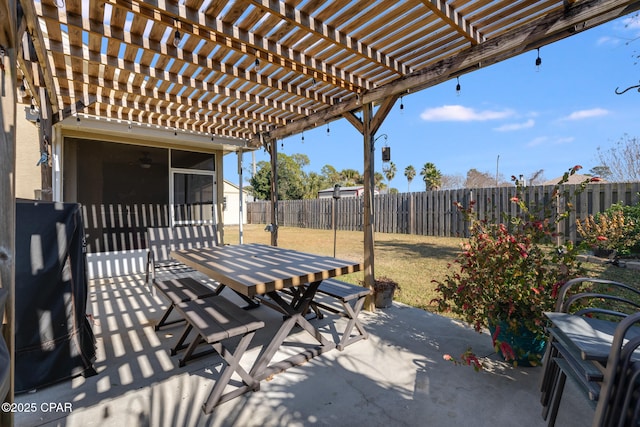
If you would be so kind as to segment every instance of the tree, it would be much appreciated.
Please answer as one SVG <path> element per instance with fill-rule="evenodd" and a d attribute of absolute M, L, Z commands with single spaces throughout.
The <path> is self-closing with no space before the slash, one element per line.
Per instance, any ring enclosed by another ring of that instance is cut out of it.
<path fill-rule="evenodd" d="M 544 175 L 544 169 L 541 169 L 537 171 L 531 174 L 530 174 L 528 179 L 527 184 L 531 186 L 534 185 L 538 185 L 542 184 L 545 180 Z"/>
<path fill-rule="evenodd" d="M 330 183 L 339 183 L 341 179 L 340 174 L 333 166 L 329 165 L 324 165 L 321 170 L 321 173 L 324 178 Z"/>
<path fill-rule="evenodd" d="M 362 183 L 362 177 L 359 171 L 352 169 L 343 169 L 339 174 L 341 182 L 343 186 L 354 186 Z"/>
<path fill-rule="evenodd" d="M 598 156 L 601 163 L 600 167 L 607 168 L 610 172 L 610 179 L 615 182 L 630 181 L 636 181 L 640 180 L 640 140 L 636 137 L 632 137 L 625 133 L 624 136 L 613 146 L 605 151 L 598 147 Z"/>
<path fill-rule="evenodd" d="M 590 169 L 590 174 L 594 176 L 602 178 L 606 180 L 610 180 L 611 176 L 611 171 L 608 166 L 603 166 L 599 165 L 601 166 L 596 166 Z"/>
<path fill-rule="evenodd" d="M 464 185 L 465 188 L 477 188 L 492 187 L 496 186 L 496 176 L 486 172 L 481 172 L 474 168 L 471 168 L 467 173 L 466 179 Z"/>
<path fill-rule="evenodd" d="M 315 172 L 310 172 L 307 176 L 305 182 L 305 186 L 304 199 L 314 199 L 318 197 L 318 192 L 327 188 L 331 187 L 331 183 L 327 181 L 325 177 Z"/>
<path fill-rule="evenodd" d="M 426 190 L 436 190 L 441 187 L 442 179 L 442 174 L 436 167 L 434 163 L 428 162 L 424 164 L 420 174 L 423 178 L 425 185 Z"/>
<path fill-rule="evenodd" d="M 280 152 L 277 159 L 278 187 L 278 199 L 283 200 L 290 200 L 301 199 L 306 195 L 305 187 L 306 175 L 302 169 L 309 164 L 308 156 L 301 154 L 294 154 L 290 156 Z M 257 199 L 266 200 L 271 198 L 271 166 L 270 162 L 264 161 L 258 163 L 258 169 L 253 178 L 251 178 L 250 183 L 254 190 L 254 195 Z"/>
<path fill-rule="evenodd" d="M 442 184 L 441 189 L 455 189 L 464 188 L 465 178 L 461 174 L 451 175 L 446 174 L 442 176 Z"/>
<path fill-rule="evenodd" d="M 393 162 L 389 162 L 389 166 L 383 167 L 383 171 L 384 175 L 386 178 L 389 186 L 390 186 L 390 182 L 395 176 L 397 170 L 396 166 Z"/>
<path fill-rule="evenodd" d="M 408 184 L 408 192 L 410 192 L 410 185 L 413 179 L 415 178 L 416 174 L 415 168 L 411 165 L 410 165 L 405 168 L 404 172 L 404 176 L 406 177 Z"/>

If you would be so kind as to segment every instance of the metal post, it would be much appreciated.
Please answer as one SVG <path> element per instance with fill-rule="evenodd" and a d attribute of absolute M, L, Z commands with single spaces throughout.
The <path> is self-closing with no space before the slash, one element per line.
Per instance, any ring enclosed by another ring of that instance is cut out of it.
<path fill-rule="evenodd" d="M 237 160 L 238 164 L 239 186 L 239 244 L 243 244 L 243 223 L 244 211 L 243 188 L 243 172 L 242 168 L 243 156 L 243 151 L 241 148 L 237 153 L 238 158 Z"/>
<path fill-rule="evenodd" d="M 340 197 L 340 184 L 335 184 L 333 193 L 332 204 L 332 221 L 334 232 L 334 249 L 333 253 L 334 259 L 336 256 L 336 250 L 337 230 L 337 225 L 335 207 L 336 209 L 336 202 Z"/>

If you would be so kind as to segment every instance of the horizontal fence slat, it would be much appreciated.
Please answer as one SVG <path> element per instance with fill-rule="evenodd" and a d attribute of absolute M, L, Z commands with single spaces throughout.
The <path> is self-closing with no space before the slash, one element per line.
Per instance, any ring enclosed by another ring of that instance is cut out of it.
<path fill-rule="evenodd" d="M 453 237 L 464 237 L 468 235 L 468 225 L 462 215 L 453 204 L 457 202 L 466 207 L 472 201 L 476 202 L 473 209 L 478 219 L 492 221 L 501 220 L 504 213 L 513 215 L 517 213 L 517 205 L 510 200 L 516 195 L 516 187 L 510 186 L 388 194 L 381 194 L 374 197 L 374 216 L 373 223 L 375 232 Z M 322 229 L 333 229 L 333 209 L 335 209 L 337 230 L 361 231 L 363 227 L 363 197 L 347 197 L 336 200 L 330 198 L 278 201 L 278 225 L 283 226 Z M 602 212 L 615 203 L 636 204 L 640 198 L 640 182 L 589 184 L 581 194 L 575 196 L 580 184 L 561 185 L 561 193 L 565 195 L 560 201 L 566 204 L 571 196 L 574 212 L 559 226 L 565 237 L 575 242 L 577 235 L 575 223 L 577 219 Z M 543 208 L 550 206 L 554 186 L 528 186 L 523 195 L 531 210 L 536 206 Z M 251 224 L 266 224 L 271 222 L 271 201 L 255 201 L 247 204 L 247 222 Z M 560 206 L 564 211 L 567 206 Z"/>

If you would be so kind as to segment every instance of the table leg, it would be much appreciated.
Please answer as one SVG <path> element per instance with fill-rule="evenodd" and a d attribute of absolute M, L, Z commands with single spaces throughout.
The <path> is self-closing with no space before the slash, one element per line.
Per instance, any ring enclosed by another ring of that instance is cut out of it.
<path fill-rule="evenodd" d="M 289 367 L 303 363 L 318 355 L 336 347 L 335 343 L 324 338 L 318 329 L 313 326 L 304 316 L 321 281 L 310 283 L 299 298 L 295 298 L 290 305 L 276 292 L 268 293 L 269 297 L 287 313 L 287 317 L 267 347 L 263 349 L 252 369 L 250 375 L 259 380 L 265 379 L 271 375 L 281 372 Z M 305 351 L 281 361 L 270 365 L 271 362 L 276 353 L 292 330 L 296 325 L 300 326 L 318 341 L 320 345 Z"/>

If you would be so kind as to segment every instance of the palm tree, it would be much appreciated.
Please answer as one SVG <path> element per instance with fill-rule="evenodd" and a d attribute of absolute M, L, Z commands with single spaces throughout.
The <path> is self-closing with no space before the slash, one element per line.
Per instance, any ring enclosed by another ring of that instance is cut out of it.
<path fill-rule="evenodd" d="M 416 175 L 416 173 L 415 168 L 411 165 L 410 165 L 406 167 L 404 171 L 404 175 L 407 179 L 408 183 L 408 192 L 410 192 L 410 184 Z"/>
<path fill-rule="evenodd" d="M 395 176 L 397 170 L 396 166 L 393 162 L 389 162 L 388 166 L 383 168 L 383 172 L 388 182 L 388 186 L 390 187 L 390 182 Z"/>
<path fill-rule="evenodd" d="M 437 190 L 441 185 L 442 178 L 442 174 L 436 167 L 433 163 L 427 162 L 423 167 L 420 173 L 425 183 L 426 190 Z"/>
<path fill-rule="evenodd" d="M 340 173 L 341 180 L 345 186 L 351 186 L 355 185 L 362 180 L 360 173 L 354 169 L 343 169 Z"/>

